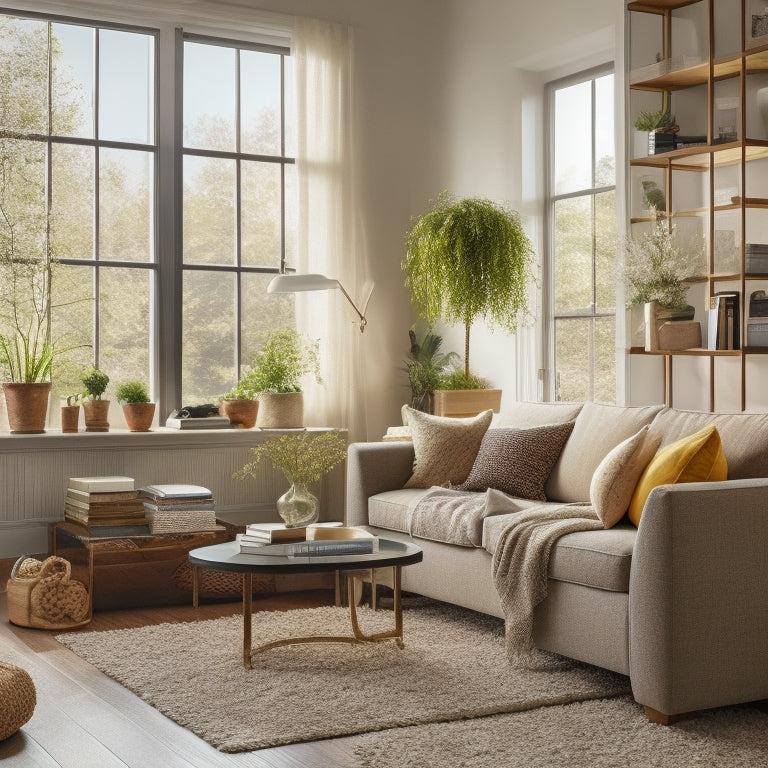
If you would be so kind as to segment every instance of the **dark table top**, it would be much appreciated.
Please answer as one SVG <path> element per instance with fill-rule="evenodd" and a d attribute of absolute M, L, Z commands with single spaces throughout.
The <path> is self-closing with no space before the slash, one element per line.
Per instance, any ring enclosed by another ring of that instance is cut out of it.
<path fill-rule="evenodd" d="M 318 571 L 352 570 L 393 566 L 402 566 L 420 562 L 423 557 L 422 549 L 415 544 L 379 538 L 379 552 L 354 555 L 311 557 L 265 556 L 261 555 L 240 553 L 238 541 L 233 541 L 194 549 L 189 552 L 190 562 L 194 565 L 222 571 L 264 573 L 302 573 Z"/>

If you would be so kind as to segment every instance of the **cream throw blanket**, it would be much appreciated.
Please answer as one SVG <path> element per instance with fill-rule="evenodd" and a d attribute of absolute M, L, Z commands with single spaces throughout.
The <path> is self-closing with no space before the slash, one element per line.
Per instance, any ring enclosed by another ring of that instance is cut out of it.
<path fill-rule="evenodd" d="M 550 552 L 558 538 L 570 532 L 604 529 L 592 505 L 585 504 L 540 505 L 522 502 L 490 488 L 485 494 L 462 492 L 441 488 L 434 488 L 417 502 L 408 512 L 409 530 L 412 535 L 464 546 L 481 546 L 482 522 L 491 515 L 509 514 L 509 522 L 501 534 L 493 553 L 492 570 L 495 585 L 500 598 L 505 618 L 507 654 L 513 664 L 523 666 L 531 663 L 534 649 L 533 636 L 533 610 L 547 595 L 547 580 Z"/>

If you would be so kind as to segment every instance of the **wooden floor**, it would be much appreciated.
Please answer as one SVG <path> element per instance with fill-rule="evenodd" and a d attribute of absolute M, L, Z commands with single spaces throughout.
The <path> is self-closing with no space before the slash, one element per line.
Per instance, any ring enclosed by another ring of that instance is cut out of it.
<path fill-rule="evenodd" d="M 4 768 L 125 768 L 317 768 L 321 767 L 352 768 L 356 763 L 348 738 L 335 739 L 231 755 L 222 753 L 165 717 L 119 684 L 104 675 L 56 642 L 53 632 L 21 628 L 8 623 L 5 590 L 6 578 L 0 579 L 0 658 L 24 667 L 34 679 L 37 691 L 37 705 L 32 719 L 15 735 L 0 743 L 0 762 Z M 182 606 L 114 611 L 97 613 L 85 630 L 99 630 L 134 627 L 163 622 L 208 619 L 240 612 L 241 603 L 202 604 L 199 608 Z M 333 594 L 323 590 L 302 593 L 282 593 L 255 601 L 254 610 L 276 610 L 333 603 Z"/>

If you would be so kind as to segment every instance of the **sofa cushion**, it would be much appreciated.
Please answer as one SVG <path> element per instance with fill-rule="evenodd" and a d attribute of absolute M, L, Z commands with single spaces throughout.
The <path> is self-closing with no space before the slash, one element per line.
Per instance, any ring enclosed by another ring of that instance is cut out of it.
<path fill-rule="evenodd" d="M 458 489 L 469 491 L 484 491 L 491 487 L 516 497 L 546 501 L 544 487 L 551 471 L 561 451 L 573 428 L 574 421 L 524 429 L 505 428 L 488 430 L 483 437 L 475 462 L 466 480 Z"/>
<path fill-rule="evenodd" d="M 550 579 L 575 583 L 611 591 L 628 592 L 632 552 L 637 532 L 635 527 L 625 523 L 621 523 L 608 530 L 571 532 L 559 538 L 551 550 L 548 575 Z M 484 528 L 483 546 L 492 555 L 502 533 L 514 515 L 513 513 L 486 518 Z M 520 500 L 521 509 L 542 505 L 535 502 Z"/>
<path fill-rule="evenodd" d="M 494 418 L 493 426 L 503 428 L 513 427 L 524 428 L 572 421 L 577 417 L 583 406 L 583 402 L 546 402 L 516 401 L 508 409 L 504 409 Z"/>
<path fill-rule="evenodd" d="M 660 435 L 662 448 L 711 424 L 717 425 L 728 466 L 728 479 L 744 479 L 760 477 L 768 477 L 768 413 L 717 414 L 696 412 L 668 408 L 660 412 L 651 424 L 651 432 Z"/>
<path fill-rule="evenodd" d="M 629 518 L 632 523 L 639 525 L 644 505 L 648 496 L 653 488 L 667 484 L 727 480 L 728 468 L 720 437 L 716 426 L 712 424 L 692 435 L 677 441 L 660 450 L 644 471 L 637 485 L 629 507 Z"/>
<path fill-rule="evenodd" d="M 454 418 L 438 417 L 408 408 L 408 423 L 411 428 L 415 456 L 412 475 L 406 483 L 405 488 L 428 488 L 432 486 L 458 485 L 466 480 L 476 458 L 482 439 L 490 424 L 493 413 L 490 409 L 472 418 Z"/>
<path fill-rule="evenodd" d="M 400 489 L 378 493 L 368 498 L 368 523 L 373 526 L 395 531 L 408 532 L 408 509 L 427 493 L 430 489 Z"/>
<path fill-rule="evenodd" d="M 650 426 L 646 425 L 640 431 L 617 446 L 601 461 L 592 478 L 590 489 L 590 500 L 605 528 L 610 528 L 617 524 L 626 513 L 640 477 L 659 447 L 661 437 L 648 435 Z"/>
<path fill-rule="evenodd" d="M 592 476 L 603 458 L 620 443 L 638 432 L 644 425 L 649 424 L 663 406 L 628 407 L 599 404 L 586 402 L 576 418 L 574 428 L 549 478 L 546 488 L 547 498 L 562 502 L 587 502 L 590 497 L 589 493 Z"/>

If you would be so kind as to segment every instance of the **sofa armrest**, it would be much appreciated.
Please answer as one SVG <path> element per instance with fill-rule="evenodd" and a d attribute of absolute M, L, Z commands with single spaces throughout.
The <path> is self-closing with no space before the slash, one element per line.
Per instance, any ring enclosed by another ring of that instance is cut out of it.
<path fill-rule="evenodd" d="M 368 497 L 384 491 L 402 488 L 413 472 L 414 451 L 412 442 L 406 441 L 386 442 L 353 443 L 348 447 L 347 468 L 346 503 L 345 521 L 347 525 L 368 525 Z"/>
<path fill-rule="evenodd" d="M 768 478 L 755 479 L 662 486 L 652 491 L 643 510 L 635 545 L 630 578 L 629 655 L 633 694 L 638 702 L 667 715 L 768 698 L 768 668 L 763 655 L 768 636 Z"/>

